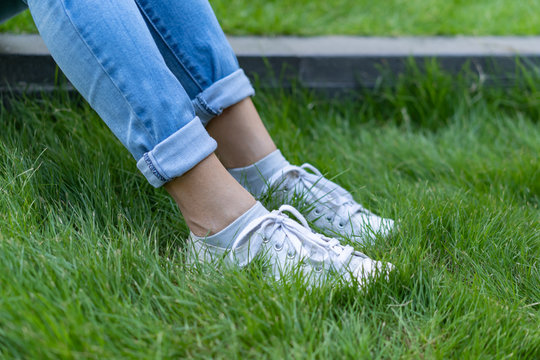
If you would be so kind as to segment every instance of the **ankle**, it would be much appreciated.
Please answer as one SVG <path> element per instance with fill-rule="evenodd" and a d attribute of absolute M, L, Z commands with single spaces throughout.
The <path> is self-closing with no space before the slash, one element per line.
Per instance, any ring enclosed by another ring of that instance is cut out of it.
<path fill-rule="evenodd" d="M 193 234 L 199 237 L 204 237 L 214 235 L 226 228 L 250 209 L 256 204 L 256 200 L 251 195 L 250 198 L 238 197 L 228 199 L 223 199 L 223 205 L 213 207 L 205 212 L 201 212 L 183 211 L 185 221 L 188 227 Z"/>
<path fill-rule="evenodd" d="M 198 240 L 202 240 L 206 244 L 225 249 L 230 249 L 233 243 L 241 232 L 254 220 L 268 214 L 268 210 L 259 202 L 257 203 L 241 215 L 227 226 L 227 227 L 213 235 L 199 236 L 192 232 L 191 238 Z"/>
<path fill-rule="evenodd" d="M 257 198 L 261 196 L 266 188 L 271 177 L 276 173 L 283 169 L 290 164 L 279 150 L 275 150 L 255 163 L 249 166 L 238 168 L 229 168 L 228 171 L 239 183 Z"/>
<path fill-rule="evenodd" d="M 243 188 L 226 170 L 216 157 L 212 154 L 188 172 L 166 184 L 165 188 L 176 202 L 189 228 L 195 235 L 206 236 L 219 232 L 252 207 L 256 202 L 252 195 Z"/>
<path fill-rule="evenodd" d="M 218 145 L 216 153 L 223 165 L 228 168 L 244 167 L 255 163 L 277 149 L 275 145 L 263 124 L 250 98 L 246 98 L 238 103 L 224 110 L 222 114 L 212 120 L 206 128 L 209 134 L 217 141 Z"/>

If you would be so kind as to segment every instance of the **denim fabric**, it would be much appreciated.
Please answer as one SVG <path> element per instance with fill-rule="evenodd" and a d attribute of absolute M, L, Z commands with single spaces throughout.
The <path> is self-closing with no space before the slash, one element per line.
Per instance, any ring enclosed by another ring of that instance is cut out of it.
<path fill-rule="evenodd" d="M 217 21 L 208 1 L 203 0 L 189 1 L 167 0 L 135 0 L 143 14 L 154 39 L 163 56 L 166 63 L 182 84 L 188 94 L 191 98 L 197 115 L 206 125 L 210 119 L 219 114 L 226 108 L 249 96 L 253 96 L 254 91 L 244 73 L 239 67 L 236 57 Z"/>
<path fill-rule="evenodd" d="M 207 1 L 203 0 L 182 1 L 164 0 L 28 0 L 29 7 L 40 33 L 59 67 L 136 159 L 138 168 L 153 186 L 158 187 L 189 170 L 213 152 L 217 145 L 204 128 L 205 124 L 224 109 L 253 94 L 253 89 L 238 63 Z"/>

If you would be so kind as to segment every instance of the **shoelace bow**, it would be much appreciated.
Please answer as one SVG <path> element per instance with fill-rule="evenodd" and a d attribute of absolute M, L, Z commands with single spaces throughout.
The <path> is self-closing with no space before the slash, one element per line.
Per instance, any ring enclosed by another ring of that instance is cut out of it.
<path fill-rule="evenodd" d="M 304 163 L 303 165 L 299 166 L 290 165 L 285 167 L 270 178 L 268 182 L 269 186 L 273 186 L 278 184 L 285 179 L 289 178 L 293 189 L 299 182 L 314 196 L 316 201 L 322 203 L 333 210 L 335 214 L 339 214 L 343 218 L 347 219 L 355 214 L 360 213 L 367 215 L 372 215 L 369 211 L 354 201 L 352 195 L 340 186 L 332 181 L 325 179 L 320 171 L 312 165 L 308 163 Z M 296 176 L 288 176 L 293 173 Z"/>
<path fill-rule="evenodd" d="M 305 218 L 293 207 L 289 205 L 282 205 L 277 211 L 275 210 L 268 214 L 252 221 L 238 236 L 232 245 L 230 253 L 231 260 L 235 261 L 235 250 L 242 244 L 246 242 L 255 231 L 262 230 L 265 237 L 270 238 L 277 232 L 279 236 L 276 242 L 281 250 L 285 242 L 289 243 L 296 253 L 301 253 L 303 248 L 310 248 L 323 254 L 323 260 L 329 257 L 335 259 L 334 266 L 337 270 L 347 263 L 355 250 L 350 246 L 341 245 L 337 239 L 328 238 L 312 232 Z M 292 214 L 301 222 L 299 223 L 287 216 L 285 212 Z M 247 264 L 253 259 L 248 258 Z"/>

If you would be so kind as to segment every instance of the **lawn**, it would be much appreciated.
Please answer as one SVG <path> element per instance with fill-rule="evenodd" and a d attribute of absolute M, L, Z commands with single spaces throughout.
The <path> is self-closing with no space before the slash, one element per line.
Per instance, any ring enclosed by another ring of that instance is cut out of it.
<path fill-rule="evenodd" d="M 475 1 L 453 0 L 386 0 L 382 1 L 362 0 L 337 0 L 333 1 L 317 0 L 210 0 L 226 33 L 230 34 L 299 35 L 317 35 L 340 34 L 374 36 L 433 35 L 540 35 L 540 2 L 536 0 L 481 0 Z M 0 31 L 27 32 L 36 32 L 29 13 L 25 13 L 0 27 Z"/>
<path fill-rule="evenodd" d="M 266 283 L 256 265 L 240 271 L 195 270 L 184 267 L 182 252 L 187 231 L 179 213 L 165 191 L 152 189 L 138 172 L 134 161 L 85 102 L 61 93 L 38 98 L 12 100 L 0 112 L 0 356 L 8 358 L 225 358 L 446 358 L 465 359 L 540 358 L 540 90 L 535 87 L 540 79 L 532 75 L 522 76 L 515 86 L 507 89 L 484 87 L 472 74 L 454 78 L 432 68 L 424 77 L 413 73 L 400 79 L 395 87 L 382 86 L 372 92 L 331 99 L 298 88 L 288 92 L 261 89 L 255 99 L 264 120 L 280 148 L 294 163 L 311 162 L 348 189 L 374 212 L 399 220 L 399 232 L 372 245 L 357 247 L 368 255 L 394 263 L 397 271 L 388 279 L 375 282 L 361 290 L 344 286 L 307 289 L 301 284 Z"/>

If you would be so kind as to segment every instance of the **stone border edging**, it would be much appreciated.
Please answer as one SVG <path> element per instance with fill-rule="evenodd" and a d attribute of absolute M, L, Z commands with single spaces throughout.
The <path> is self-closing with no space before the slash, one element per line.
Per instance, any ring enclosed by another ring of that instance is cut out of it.
<path fill-rule="evenodd" d="M 397 38 L 379 37 L 330 36 L 304 38 L 298 37 L 228 37 L 238 57 L 240 64 L 251 77 L 257 78 L 262 86 L 289 86 L 293 80 L 305 87 L 333 91 L 375 86 L 384 69 L 395 74 L 404 72 L 409 59 L 413 58 L 421 65 L 425 59 L 436 58 L 443 69 L 456 73 L 468 62 L 486 77 L 504 78 L 516 71 L 516 58 L 520 58 L 528 65 L 540 66 L 540 37 L 401 37 Z M 4 88 L 25 89 L 48 89 L 57 82 L 58 74 L 56 66 L 39 35 L 20 35 L 0 34 L 0 81 Z"/>

